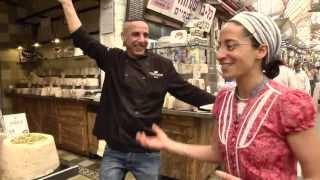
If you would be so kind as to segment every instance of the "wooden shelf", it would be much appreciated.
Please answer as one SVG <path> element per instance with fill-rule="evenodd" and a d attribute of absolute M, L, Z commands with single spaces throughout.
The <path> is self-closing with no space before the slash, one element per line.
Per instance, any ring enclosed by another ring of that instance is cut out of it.
<path fill-rule="evenodd" d="M 20 62 L 17 62 L 17 64 L 23 64 L 36 63 L 41 63 L 42 60 L 36 60 L 32 61 Z"/>
<path fill-rule="evenodd" d="M 89 59 L 90 57 L 85 55 L 81 55 L 79 56 L 64 57 L 54 58 L 50 58 L 44 59 L 42 60 L 48 61 L 52 61 L 67 60 L 78 60 Z"/>
<path fill-rule="evenodd" d="M 45 58 L 37 60 L 29 61 L 21 62 L 17 62 L 17 64 L 23 64 L 36 63 L 40 63 L 44 61 L 58 61 L 62 60 L 60 61 L 71 60 L 79 60 L 90 59 L 90 57 L 85 55 L 81 55 L 81 56 L 64 57 L 56 58 Z"/>
<path fill-rule="evenodd" d="M 146 50 L 150 50 L 167 49 L 176 48 L 196 48 L 203 49 L 214 50 L 214 48 L 212 47 L 201 45 L 187 45 L 183 46 L 169 46 L 165 47 L 151 48 Z"/>

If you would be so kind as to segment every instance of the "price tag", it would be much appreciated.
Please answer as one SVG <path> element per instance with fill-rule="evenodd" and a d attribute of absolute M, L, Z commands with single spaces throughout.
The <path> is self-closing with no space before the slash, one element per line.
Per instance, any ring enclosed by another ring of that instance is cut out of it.
<path fill-rule="evenodd" d="M 29 130 L 27 122 L 26 114 L 24 113 L 21 113 L 17 114 L 3 115 L 3 118 L 1 118 L 2 124 L 4 131 L 4 132 L 7 137 L 14 137 L 22 134 L 26 134 L 29 133 Z"/>
<path fill-rule="evenodd" d="M 215 15 L 216 9 L 212 6 L 209 4 L 206 3 L 202 4 L 200 12 L 200 14 L 203 18 L 204 20 L 208 21 L 212 21 Z"/>
<path fill-rule="evenodd" d="M 209 32 L 215 15 L 216 9 L 212 6 L 209 4 L 204 3 L 201 7 L 199 12 L 195 15 L 196 19 L 198 19 L 198 22 L 195 23 L 194 27 L 196 27 L 203 30 L 207 32 Z"/>

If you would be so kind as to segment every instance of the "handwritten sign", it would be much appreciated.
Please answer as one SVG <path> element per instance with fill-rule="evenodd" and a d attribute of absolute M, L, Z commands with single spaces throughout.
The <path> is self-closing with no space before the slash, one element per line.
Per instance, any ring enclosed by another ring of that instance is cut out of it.
<path fill-rule="evenodd" d="M 193 25 L 192 26 L 192 27 L 197 28 L 203 31 L 208 32 L 209 32 L 212 25 L 216 10 L 214 7 L 209 4 L 203 3 L 205 4 L 202 4 L 200 9 L 194 13 L 194 14 L 191 21 Z"/>
<path fill-rule="evenodd" d="M 209 32 L 215 15 L 216 9 L 212 6 L 211 5 L 206 3 L 202 3 L 201 0 L 174 0 L 176 1 L 170 0 L 149 0 L 149 2 L 147 6 L 147 8 L 177 20 L 186 23 L 193 19 L 197 19 L 197 23 L 195 26 L 207 32 Z"/>
<path fill-rule="evenodd" d="M 26 114 L 24 113 L 18 113 L 20 114 L 16 114 L 4 115 L 2 119 L 1 119 L 4 130 L 4 134 L 5 133 L 7 137 L 14 137 L 23 134 L 29 133 L 29 130 L 27 122 Z"/>
<path fill-rule="evenodd" d="M 182 22 L 186 22 L 190 19 L 192 14 L 198 7 L 201 3 L 201 0 L 174 0 L 176 1 L 170 0 L 149 0 L 147 7 L 147 8 L 155 11 L 162 14 L 170 17 L 174 19 L 178 20 Z"/>

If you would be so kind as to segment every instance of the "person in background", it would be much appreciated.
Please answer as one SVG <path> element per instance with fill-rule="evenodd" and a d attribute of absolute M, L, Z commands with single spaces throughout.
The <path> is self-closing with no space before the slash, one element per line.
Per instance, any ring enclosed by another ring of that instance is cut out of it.
<path fill-rule="evenodd" d="M 307 74 L 303 69 L 302 67 L 302 63 L 298 61 L 297 60 L 294 64 L 295 80 L 296 78 L 297 89 L 303 90 L 304 91 L 310 94 L 311 94 L 311 90 L 310 81 Z"/>
<path fill-rule="evenodd" d="M 317 83 L 318 82 L 320 82 L 320 63 L 318 60 L 315 64 L 315 69 L 316 73 L 315 74 L 317 75 L 315 75 Z"/>
<path fill-rule="evenodd" d="M 158 180 L 160 163 L 160 155 L 159 151 L 153 151 L 145 148 L 136 142 L 135 137 L 136 132 L 144 130 L 151 133 L 151 126 L 153 123 L 158 124 L 161 118 L 162 107 L 165 95 L 168 92 L 181 100 L 198 107 L 207 104 L 212 104 L 214 100 L 214 96 L 184 81 L 175 70 L 172 62 L 160 56 L 146 51 L 148 43 L 149 28 L 145 21 L 139 20 L 133 20 L 124 23 L 122 36 L 123 44 L 126 48 L 126 51 L 119 49 L 106 47 L 99 42 L 88 35 L 83 28 L 80 20 L 76 13 L 72 0 L 59 0 L 63 8 L 70 33 L 75 45 L 81 48 L 85 54 L 96 60 L 98 67 L 102 69 L 106 74 L 103 85 L 99 108 L 94 129 L 94 133 L 98 139 L 105 139 L 108 145 L 104 153 L 100 170 L 100 179 L 105 180 L 121 180 L 127 171 L 131 171 L 137 180 Z"/>
<path fill-rule="evenodd" d="M 223 77 L 227 79 L 236 79 L 237 87 L 221 90 L 216 97 L 213 110 L 213 114 L 217 121 L 213 130 L 212 145 L 196 145 L 177 142 L 167 136 L 163 130 L 156 125 L 153 125 L 153 130 L 156 136 L 148 136 L 142 131 L 137 133 L 136 138 L 139 143 L 146 147 L 168 151 L 200 160 L 224 164 L 226 173 L 218 172 L 217 175 L 227 179 L 242 179 L 246 180 L 269 179 L 293 180 L 297 178 L 297 160 L 301 163 L 304 178 L 315 179 L 320 179 L 320 143 L 316 128 L 316 109 L 310 95 L 302 91 L 286 87 L 270 79 L 275 77 L 279 73 L 268 66 L 274 62 L 279 51 L 281 43 L 281 34 L 276 24 L 271 18 L 256 12 L 240 12 L 224 24 L 220 32 L 219 41 L 220 46 L 217 53 L 217 59 L 222 68 Z"/>
<path fill-rule="evenodd" d="M 306 72 L 309 79 L 310 86 L 310 90 L 312 96 L 314 91 L 315 85 L 317 82 L 317 70 L 315 66 L 313 64 L 309 63 L 309 65 L 308 63 L 306 67 L 307 71 Z"/>
<path fill-rule="evenodd" d="M 274 63 L 276 67 L 272 68 L 274 69 L 279 68 L 279 73 L 273 80 L 288 87 L 296 89 L 298 87 L 296 83 L 295 75 L 294 71 L 287 66 L 286 66 L 284 62 L 280 60 L 275 60 Z"/>

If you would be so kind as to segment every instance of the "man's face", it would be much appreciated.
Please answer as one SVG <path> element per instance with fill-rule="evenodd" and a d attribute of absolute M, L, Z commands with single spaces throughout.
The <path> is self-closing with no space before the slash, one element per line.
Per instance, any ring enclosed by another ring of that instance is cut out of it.
<path fill-rule="evenodd" d="M 123 43 L 127 50 L 129 56 L 135 59 L 140 58 L 140 57 L 145 55 L 145 51 L 147 47 L 148 43 L 149 35 L 149 30 L 148 26 L 145 22 L 141 21 L 134 21 L 130 22 L 126 22 L 124 26 L 122 37 L 123 39 Z"/>

